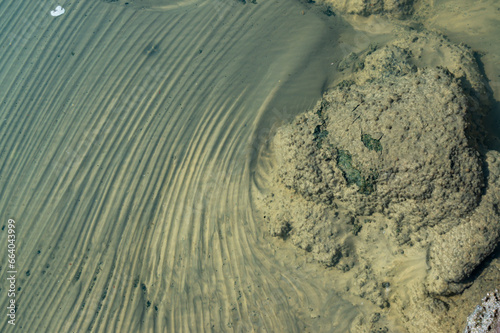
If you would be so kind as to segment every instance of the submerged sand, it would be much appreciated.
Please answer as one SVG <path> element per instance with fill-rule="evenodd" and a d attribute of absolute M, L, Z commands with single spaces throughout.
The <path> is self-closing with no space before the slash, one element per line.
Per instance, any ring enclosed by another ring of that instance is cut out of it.
<path fill-rule="evenodd" d="M 357 235 L 345 231 L 348 252 L 351 238 L 361 239 L 354 255 L 342 261 L 348 269 L 326 268 L 313 255 L 269 234 L 267 222 L 254 205 L 272 183 L 271 174 L 278 161 L 268 145 L 280 127 L 291 122 L 295 116 L 312 108 L 327 90 L 348 79 L 358 62 L 351 56 L 364 57 L 372 44 L 383 46 L 414 31 L 414 26 L 395 19 L 373 16 L 344 16 L 335 9 L 335 15 L 318 5 L 297 2 L 251 1 L 121 1 L 65 2 L 66 13 L 54 19 L 49 13 L 53 4 L 46 1 L 31 4 L 4 0 L 0 6 L 1 16 L 0 73 L 1 119 L 0 202 L 1 226 L 10 218 L 16 220 L 17 318 L 16 328 L 0 320 L 0 331 L 80 332 L 181 331 L 360 332 L 373 330 L 399 332 L 427 329 L 436 322 L 435 332 L 463 326 L 472 303 L 480 300 L 491 285 L 476 282 L 456 297 L 430 298 L 421 287 L 429 269 L 424 246 L 407 246 L 402 253 L 376 221 L 364 224 Z M 434 67 L 453 55 L 430 52 L 424 44 L 417 67 Z M 498 281 L 498 260 L 491 259 L 476 281 Z M 7 284 L 1 283 L 0 305 L 8 305 Z M 6 228 L 0 234 L 4 247 L 0 251 L 7 259 Z M 357 271 L 362 259 L 372 267 Z M 2 265 L 1 272 L 5 276 L 8 267 Z M 496 142 L 493 135 L 485 141 Z M 438 317 L 445 312 L 450 319 Z M 499 68 L 486 63 L 485 68 Z"/>

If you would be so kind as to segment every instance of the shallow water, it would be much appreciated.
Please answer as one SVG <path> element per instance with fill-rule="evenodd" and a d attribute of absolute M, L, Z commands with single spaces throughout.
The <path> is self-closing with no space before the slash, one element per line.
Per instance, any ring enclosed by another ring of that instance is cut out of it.
<path fill-rule="evenodd" d="M 24 2 L 5 1 L 0 4 L 0 98 L 2 102 L 0 113 L 0 210 L 2 226 L 10 219 L 16 220 L 16 288 L 17 319 L 15 329 L 4 318 L 0 323 L 0 331 L 61 332 L 196 331 L 347 332 L 356 314 L 373 310 L 370 304 L 340 296 L 344 283 L 291 246 L 270 238 L 251 205 L 256 156 L 276 127 L 313 105 L 336 80 L 335 64 L 350 52 L 365 49 L 373 40 L 382 41 L 392 38 L 391 24 L 371 19 L 362 22 L 364 29 L 355 29 L 339 16 L 325 16 L 320 9 L 295 2 L 260 1 L 256 4 L 222 0 L 194 1 L 109 3 L 101 1 L 63 2 L 64 15 L 51 17 L 52 1 Z M 499 60 L 484 58 L 486 71 L 496 76 Z M 0 304 L 8 305 L 7 284 L 1 284 Z M 7 259 L 7 232 L 1 234 L 3 259 Z M 491 85 L 498 99 L 498 74 Z M 2 265 L 2 276 L 9 270 Z"/>

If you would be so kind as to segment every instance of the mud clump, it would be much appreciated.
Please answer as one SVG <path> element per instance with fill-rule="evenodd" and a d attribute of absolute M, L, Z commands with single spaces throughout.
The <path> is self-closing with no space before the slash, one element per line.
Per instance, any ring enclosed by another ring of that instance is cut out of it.
<path fill-rule="evenodd" d="M 468 102 L 448 71 L 440 69 L 428 69 L 409 75 L 384 79 L 383 85 L 379 82 L 337 89 L 328 93 L 315 109 L 298 117 L 292 127 L 281 131 L 276 137 L 275 148 L 282 152 L 278 177 L 279 181 L 308 200 L 329 204 L 337 200 L 356 215 L 370 215 L 376 212 L 395 216 L 404 210 L 409 230 L 401 230 L 400 236 L 424 226 L 433 226 L 447 218 L 447 229 L 455 224 L 457 219 L 471 212 L 478 204 L 483 184 L 483 175 L 479 153 L 469 145 L 466 133 Z"/>
<path fill-rule="evenodd" d="M 469 215 L 479 204 L 484 177 L 479 152 L 469 145 L 467 115 L 469 110 L 467 99 L 451 74 L 443 69 L 426 69 L 403 76 L 387 77 L 382 81 L 336 89 L 326 94 L 314 109 L 297 117 L 294 123 L 279 130 L 273 142 L 278 155 L 277 181 L 312 204 L 307 204 L 309 213 L 301 219 L 312 229 L 298 228 L 292 217 L 281 216 L 274 220 L 273 234 L 281 236 L 290 234 L 296 244 L 305 249 L 314 249 L 317 255 L 335 248 L 330 245 L 317 249 L 317 243 L 323 243 L 325 238 L 316 233 L 319 219 L 322 225 L 331 225 L 329 235 L 338 237 L 340 225 L 327 209 L 333 207 L 337 215 L 344 215 L 343 234 L 348 234 L 359 217 L 380 213 L 396 221 L 395 239 L 401 244 L 410 240 L 410 236 L 425 227 L 435 227 L 444 233 L 459 224 L 461 218 Z M 310 238 L 306 245 L 297 238 Z M 329 258 L 319 260 L 332 265 Z"/>
<path fill-rule="evenodd" d="M 453 320 L 443 320 L 449 307 L 446 297 L 460 293 L 472 283 L 471 274 L 495 248 L 500 239 L 500 154 L 486 149 L 483 144 L 482 118 L 488 108 L 484 82 L 472 53 L 467 47 L 450 44 L 444 37 L 431 33 L 414 33 L 383 46 L 371 47 L 366 51 L 347 56 L 338 66 L 344 75 L 337 86 L 326 93 L 314 107 L 278 130 L 270 145 L 276 162 L 270 173 L 269 192 L 260 202 L 259 207 L 268 223 L 270 234 L 291 242 L 308 253 L 312 259 L 346 274 L 348 294 L 369 300 L 381 309 L 396 308 L 412 324 L 407 326 L 410 332 L 454 325 Z M 407 283 L 409 278 L 391 273 L 393 268 L 410 259 L 414 260 L 411 277 L 413 296 L 406 299 L 397 296 L 398 279 Z M 430 48 L 437 49 L 443 58 L 431 57 L 432 67 L 421 61 L 422 52 Z"/>

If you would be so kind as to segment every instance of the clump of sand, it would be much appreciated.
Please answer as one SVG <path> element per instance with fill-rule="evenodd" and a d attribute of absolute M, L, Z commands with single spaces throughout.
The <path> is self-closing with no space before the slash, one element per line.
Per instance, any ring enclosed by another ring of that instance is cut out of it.
<path fill-rule="evenodd" d="M 395 303 L 404 316 L 414 321 L 406 328 L 427 329 L 457 324 L 439 317 L 447 309 L 437 297 L 460 293 L 470 282 L 470 274 L 494 249 L 500 237 L 498 157 L 483 147 L 481 137 L 481 119 L 487 106 L 483 97 L 485 87 L 471 51 L 467 47 L 451 44 L 444 37 L 429 33 L 411 33 L 383 47 L 373 47 L 362 53 L 349 56 L 338 66 L 346 75 L 336 88 L 328 91 L 312 110 L 300 115 L 290 124 L 279 129 L 272 142 L 276 163 L 268 195 L 259 205 L 265 214 L 271 235 L 281 237 L 310 253 L 313 259 L 327 266 L 334 266 L 342 272 L 352 274 L 352 282 L 348 288 L 349 293 L 369 300 L 383 309 Z M 426 265 L 412 277 L 415 297 L 403 300 L 388 286 L 404 279 L 392 270 L 395 262 L 402 262 L 414 250 Z M 445 57 L 425 56 L 425 49 L 431 46 Z M 416 324 L 416 308 L 422 321 Z M 425 311 L 418 304 L 428 304 Z"/>

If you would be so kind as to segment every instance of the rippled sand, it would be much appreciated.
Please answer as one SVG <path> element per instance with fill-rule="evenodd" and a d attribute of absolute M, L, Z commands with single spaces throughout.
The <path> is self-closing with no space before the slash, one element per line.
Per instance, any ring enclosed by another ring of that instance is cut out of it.
<path fill-rule="evenodd" d="M 290 245 L 272 239 L 251 207 L 256 155 L 276 127 L 311 106 L 335 80 L 335 65 L 349 52 L 366 48 L 372 41 L 390 39 L 390 27 L 377 22 L 377 31 L 355 30 L 340 17 L 323 15 L 319 8 L 311 8 L 297 2 L 260 1 L 244 4 L 230 0 L 117 3 L 90 1 L 60 3 L 67 11 L 57 18 L 49 15 L 55 4 L 46 0 L 34 3 L 7 0 L 0 3 L 0 101 L 0 225 L 6 225 L 9 218 L 16 219 L 17 319 L 15 329 L 2 318 L 0 331 L 39 332 L 185 332 L 190 331 L 347 332 L 355 315 L 373 310 L 373 306 L 356 299 L 344 299 L 339 295 L 345 283 Z M 7 262 L 5 229 L 0 233 L 2 262 Z M 2 308 L 8 304 L 7 284 L 1 283 L 0 298 Z M 7 267 L 2 265 L 1 274 L 6 275 Z M 412 271 L 406 262 L 402 269 Z"/>

